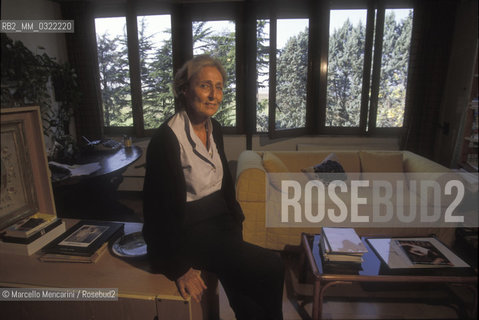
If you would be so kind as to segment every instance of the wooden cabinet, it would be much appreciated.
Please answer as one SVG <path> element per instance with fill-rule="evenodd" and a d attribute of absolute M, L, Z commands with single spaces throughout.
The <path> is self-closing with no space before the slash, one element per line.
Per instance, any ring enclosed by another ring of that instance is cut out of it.
<path fill-rule="evenodd" d="M 476 59 L 473 76 L 471 89 L 470 100 L 466 112 L 466 116 L 464 124 L 464 130 L 461 153 L 459 161 L 459 165 L 467 171 L 478 172 L 478 116 L 478 73 L 477 50 L 476 53 Z"/>
<path fill-rule="evenodd" d="M 5 319 L 44 319 L 55 320 L 114 319 L 127 320 L 131 319 L 146 320 L 201 320 L 218 318 L 219 310 L 216 278 L 205 278 L 208 288 L 201 302 L 197 303 L 191 300 L 186 301 L 180 296 L 174 282 L 169 280 L 164 275 L 151 273 L 148 263 L 144 260 L 129 260 L 118 258 L 108 251 L 94 264 L 42 262 L 38 260 L 38 253 L 31 256 L 8 254 L 0 254 L 0 287 L 9 288 L 111 288 L 118 289 L 118 301 L 108 301 L 27 301 L 20 299 L 16 301 L 0 301 L 0 318 Z M 138 223 L 125 223 L 125 234 L 141 230 L 142 225 Z M 64 219 L 68 226 L 72 226 L 76 220 Z"/>

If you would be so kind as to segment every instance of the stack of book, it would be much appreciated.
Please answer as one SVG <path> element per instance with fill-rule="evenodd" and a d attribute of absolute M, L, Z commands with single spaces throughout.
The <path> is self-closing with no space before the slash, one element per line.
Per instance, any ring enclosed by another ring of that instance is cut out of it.
<path fill-rule="evenodd" d="M 60 235 L 66 230 L 64 222 L 53 215 L 38 213 L 30 217 L 21 220 L 3 230 L 0 245 L 0 252 L 27 255 L 32 255 Z"/>
<path fill-rule="evenodd" d="M 342 269 L 361 269 L 362 257 L 367 251 L 367 249 L 353 228 L 328 228 L 324 227 L 322 231 L 320 243 L 322 256 L 323 257 L 324 267 L 337 270 Z"/>
<path fill-rule="evenodd" d="M 123 233 L 123 223 L 103 221 L 89 221 L 85 220 L 79 222 L 62 235 L 43 248 L 43 254 L 39 259 L 46 262 L 67 262 L 94 263 L 107 251 L 109 242 L 113 241 Z"/>

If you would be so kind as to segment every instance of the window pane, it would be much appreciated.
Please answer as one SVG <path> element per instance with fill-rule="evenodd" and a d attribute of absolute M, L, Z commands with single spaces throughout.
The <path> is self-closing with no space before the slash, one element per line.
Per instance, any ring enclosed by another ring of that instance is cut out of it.
<path fill-rule="evenodd" d="M 141 16 L 137 17 L 140 60 L 141 81 L 144 125 L 145 129 L 152 129 L 157 127 L 175 112 L 174 98 L 171 88 L 173 81 L 172 47 L 171 34 L 171 22 L 170 15 L 157 15 L 153 16 Z"/>
<path fill-rule="evenodd" d="M 307 76 L 308 66 L 308 37 L 309 19 L 277 19 L 277 71 L 276 106 L 276 119 L 275 128 L 282 129 L 305 127 L 306 119 Z"/>
<path fill-rule="evenodd" d="M 327 86 L 327 97 L 326 126 L 343 127 L 359 127 L 361 101 L 362 81 L 365 46 L 365 29 L 367 18 L 367 10 L 331 10 L 330 15 L 330 25 Z"/>
<path fill-rule="evenodd" d="M 236 126 L 236 53 L 235 30 L 235 25 L 234 21 L 199 21 L 193 23 L 193 55 L 208 54 L 218 59 L 222 64 L 227 74 L 227 81 L 224 90 L 223 102 L 220 108 L 214 117 L 217 120 L 224 126 Z"/>
<path fill-rule="evenodd" d="M 119 126 L 133 126 L 133 121 L 131 103 L 127 42 L 126 29 L 126 17 L 118 17 L 116 18 L 99 18 L 95 19 L 96 36 L 97 40 L 98 61 L 100 73 L 100 86 L 102 93 L 104 127 Z"/>
<path fill-rule="evenodd" d="M 270 20 L 257 20 L 257 54 L 256 58 L 257 68 L 257 80 L 256 119 L 256 128 L 257 132 L 268 132 L 269 106 L 269 68 L 270 24 Z"/>
<path fill-rule="evenodd" d="M 381 69 L 380 84 L 378 100 L 377 118 L 376 127 L 403 127 L 407 79 L 408 64 L 410 47 L 413 15 L 413 9 L 389 9 L 385 11 L 385 20 Z"/>

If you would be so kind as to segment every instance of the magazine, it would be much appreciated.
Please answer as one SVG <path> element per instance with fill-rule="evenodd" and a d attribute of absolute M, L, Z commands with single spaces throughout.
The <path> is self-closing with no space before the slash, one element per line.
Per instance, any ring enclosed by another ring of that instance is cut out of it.
<path fill-rule="evenodd" d="M 418 264 L 441 265 L 453 265 L 449 259 L 437 248 L 428 240 L 395 240 L 395 242 L 403 251 L 412 264 Z"/>

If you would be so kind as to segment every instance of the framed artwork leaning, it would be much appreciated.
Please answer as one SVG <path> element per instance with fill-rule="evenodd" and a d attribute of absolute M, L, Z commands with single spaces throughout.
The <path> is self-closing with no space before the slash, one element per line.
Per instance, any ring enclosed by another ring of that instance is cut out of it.
<path fill-rule="evenodd" d="M 0 199 L 0 230 L 5 228 L 23 219 L 39 213 L 43 213 L 56 216 L 47 164 L 40 112 L 39 107 L 24 107 L 20 108 L 4 108 L 0 109 L 1 131 L 0 158 L 1 166 Z"/>

